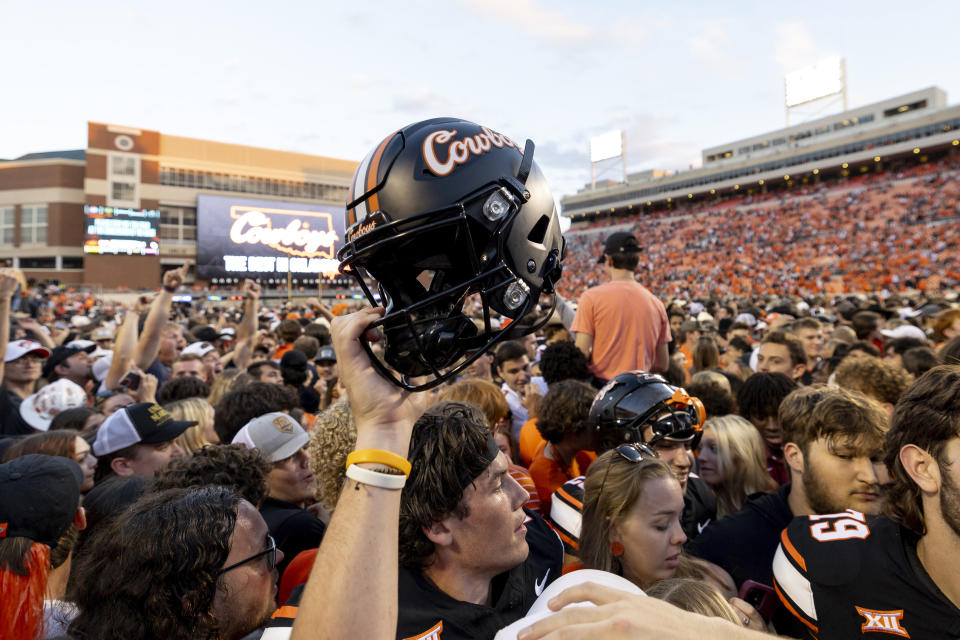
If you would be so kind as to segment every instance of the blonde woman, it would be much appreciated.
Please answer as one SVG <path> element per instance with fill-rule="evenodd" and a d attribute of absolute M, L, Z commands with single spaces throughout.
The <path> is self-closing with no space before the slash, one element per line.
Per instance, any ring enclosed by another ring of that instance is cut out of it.
<path fill-rule="evenodd" d="M 175 441 L 186 454 L 192 453 L 210 444 L 218 444 L 220 440 L 213 427 L 214 421 L 214 408 L 208 401 L 202 398 L 189 398 L 165 404 L 164 408 L 170 413 L 174 420 L 196 422 L 194 426 L 188 427 Z"/>
<path fill-rule="evenodd" d="M 758 492 L 769 493 L 778 487 L 766 469 L 764 444 L 759 431 L 748 420 L 733 414 L 708 419 L 704 425 L 698 456 L 700 477 L 711 486 L 717 496 L 718 518 L 737 512 L 746 504 L 747 497 Z"/>
<path fill-rule="evenodd" d="M 210 394 L 207 399 L 210 404 L 215 407 L 227 393 L 241 386 L 255 381 L 255 379 L 244 371 L 237 369 L 227 369 L 218 375 L 212 384 Z"/>
<path fill-rule="evenodd" d="M 710 617 L 720 617 L 736 624 L 746 626 L 746 617 L 737 613 L 732 606 L 713 585 L 691 578 L 673 578 L 658 582 L 646 591 L 646 595 L 666 601 L 684 610 Z"/>
<path fill-rule="evenodd" d="M 644 590 L 661 580 L 674 577 L 681 562 L 682 547 L 687 538 L 680 523 L 680 517 L 684 504 L 679 482 L 669 467 L 649 448 L 641 444 L 624 444 L 602 454 L 590 467 L 585 479 L 582 523 L 579 548 L 581 561 L 585 568 L 608 571 L 626 578 Z"/>

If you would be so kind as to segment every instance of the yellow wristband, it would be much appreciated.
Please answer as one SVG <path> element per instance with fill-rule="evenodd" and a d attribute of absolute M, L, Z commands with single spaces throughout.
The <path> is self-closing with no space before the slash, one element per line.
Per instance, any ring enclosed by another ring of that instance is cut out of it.
<path fill-rule="evenodd" d="M 389 451 L 372 449 L 366 449 L 351 452 L 347 457 L 346 462 L 346 467 L 360 463 L 377 463 L 401 471 L 405 476 L 409 476 L 411 469 L 411 463 L 403 457 Z"/>

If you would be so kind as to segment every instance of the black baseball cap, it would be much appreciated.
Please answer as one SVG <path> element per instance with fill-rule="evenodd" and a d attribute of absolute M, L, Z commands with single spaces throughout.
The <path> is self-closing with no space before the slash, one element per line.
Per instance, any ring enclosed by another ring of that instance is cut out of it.
<path fill-rule="evenodd" d="M 157 444 L 174 440 L 188 428 L 197 424 L 197 421 L 177 421 L 160 405 L 152 403 L 136 403 L 127 406 L 111 415 L 101 424 L 92 447 L 95 456 L 106 455 L 136 444 Z"/>
<path fill-rule="evenodd" d="M 280 365 L 282 368 L 286 368 L 300 370 L 306 370 L 308 361 L 306 355 L 300 351 L 295 349 L 285 352 L 281 358 Z"/>
<path fill-rule="evenodd" d="M 53 349 L 43 365 L 42 374 L 43 378 L 49 378 L 53 373 L 56 366 L 63 363 L 68 358 L 79 353 L 91 353 L 96 349 L 96 345 L 93 344 L 85 348 L 81 348 L 65 346 L 58 346 Z"/>
<path fill-rule="evenodd" d="M 636 253 L 640 251 L 640 247 L 636 238 L 632 233 L 624 231 L 614 232 L 614 233 L 607 237 L 603 252 L 597 262 L 600 263 L 604 262 L 604 256 L 622 253 Z"/>
<path fill-rule="evenodd" d="M 317 354 L 314 358 L 315 362 L 336 362 L 337 360 L 335 352 L 332 346 L 324 346 L 319 348 Z"/>
<path fill-rule="evenodd" d="M 28 454 L 0 465 L 0 538 L 24 537 L 53 548 L 72 522 L 80 505 L 80 491 L 83 475 L 79 465 L 69 458 L 36 454 Z"/>

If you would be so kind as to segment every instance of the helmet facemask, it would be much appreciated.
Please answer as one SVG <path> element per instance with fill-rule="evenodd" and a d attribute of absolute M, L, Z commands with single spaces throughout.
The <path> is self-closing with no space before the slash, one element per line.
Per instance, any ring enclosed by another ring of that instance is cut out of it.
<path fill-rule="evenodd" d="M 360 339 L 376 368 L 391 381 L 408 390 L 427 390 L 460 373 L 496 342 L 525 335 L 545 324 L 550 314 L 532 326 L 515 322 L 502 329 L 494 328 L 491 310 L 518 321 L 535 309 L 541 292 L 551 293 L 559 276 L 562 248 L 549 251 L 539 266 L 531 257 L 522 275 L 510 255 L 513 229 L 530 194 L 525 185 L 532 163 L 533 143 L 528 141 L 517 176 L 505 176 L 478 189 L 452 206 L 390 223 L 388 211 L 379 212 L 385 219 L 341 255 L 343 273 L 354 276 L 372 304 L 385 307 L 385 315 L 370 326 L 380 332 L 384 360 L 377 359 L 364 336 Z M 463 312 L 465 302 L 473 294 L 480 296 L 483 317 L 476 323 Z M 364 279 L 367 275 L 379 283 L 379 300 L 372 294 Z M 532 225 L 545 235 L 545 222 Z M 427 382 L 413 381 L 414 377 L 428 376 Z M 536 240 L 537 229 L 527 235 Z"/>

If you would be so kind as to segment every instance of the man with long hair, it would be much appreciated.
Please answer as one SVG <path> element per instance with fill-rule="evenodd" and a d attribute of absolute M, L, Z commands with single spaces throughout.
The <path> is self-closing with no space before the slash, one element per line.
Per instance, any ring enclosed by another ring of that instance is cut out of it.
<path fill-rule="evenodd" d="M 785 532 L 773 563 L 778 594 L 785 607 L 816 637 L 823 639 L 859 637 L 867 631 L 914 638 L 954 638 L 960 634 L 960 565 L 956 551 L 960 546 L 960 366 L 939 366 L 920 377 L 897 404 L 885 442 L 884 460 L 893 477 L 884 516 L 871 516 L 855 510 L 795 519 Z"/>
<path fill-rule="evenodd" d="M 172 489 L 145 495 L 96 534 L 74 566 L 76 589 L 74 600 L 80 612 L 68 630 L 71 637 L 107 640 L 238 640 L 264 624 L 276 607 L 277 579 L 276 563 L 284 558 L 268 533 L 266 524 L 253 505 L 226 488 L 220 486 L 189 489 Z"/>

